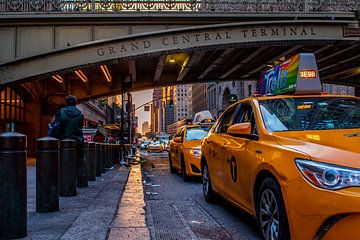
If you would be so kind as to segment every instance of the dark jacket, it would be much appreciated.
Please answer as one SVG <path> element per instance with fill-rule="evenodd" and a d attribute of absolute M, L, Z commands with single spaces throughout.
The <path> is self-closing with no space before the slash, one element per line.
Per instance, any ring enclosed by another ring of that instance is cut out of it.
<path fill-rule="evenodd" d="M 83 134 L 82 130 L 84 122 L 84 117 L 80 110 L 78 109 L 74 106 L 66 106 L 60 110 L 60 139 L 69 138 L 76 140 L 78 143 L 82 143 L 84 141 Z"/>

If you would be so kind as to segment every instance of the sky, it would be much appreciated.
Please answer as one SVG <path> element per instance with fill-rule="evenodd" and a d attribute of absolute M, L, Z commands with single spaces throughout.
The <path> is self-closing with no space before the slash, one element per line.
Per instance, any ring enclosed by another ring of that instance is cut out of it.
<path fill-rule="evenodd" d="M 137 108 L 141 105 L 152 100 L 152 97 L 153 89 L 149 89 L 151 90 L 147 90 L 135 92 L 131 93 L 133 94 L 133 103 L 135 103 L 135 108 Z M 144 107 L 141 107 L 141 108 L 135 111 L 135 116 L 138 116 L 138 130 L 141 134 L 142 132 L 142 123 L 146 121 L 148 121 L 150 126 L 151 122 L 151 111 L 146 112 L 144 111 Z"/>

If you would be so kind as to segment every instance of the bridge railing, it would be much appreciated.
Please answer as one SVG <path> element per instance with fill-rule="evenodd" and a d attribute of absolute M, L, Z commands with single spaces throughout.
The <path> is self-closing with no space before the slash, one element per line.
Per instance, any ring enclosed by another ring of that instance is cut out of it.
<path fill-rule="evenodd" d="M 360 10 L 360 0 L 76 0 L 0 0 L 0 13 L 11 12 L 77 12 L 81 13 L 86 12 L 100 13 L 107 12 L 193 12 L 199 11 L 206 12 L 298 12 L 350 12 Z"/>

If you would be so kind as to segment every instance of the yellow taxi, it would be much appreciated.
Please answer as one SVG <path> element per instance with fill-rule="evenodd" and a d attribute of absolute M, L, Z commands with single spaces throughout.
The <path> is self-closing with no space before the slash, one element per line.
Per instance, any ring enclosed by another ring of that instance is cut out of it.
<path fill-rule="evenodd" d="M 189 176 L 201 176 L 200 164 L 201 148 L 201 141 L 208 132 L 211 126 L 207 125 L 186 125 L 179 129 L 170 143 L 169 150 L 169 158 L 170 172 L 173 173 L 180 171 L 184 181 L 188 180 Z"/>
<path fill-rule="evenodd" d="M 261 237 L 266 240 L 282 240 L 286 239 L 307 240 L 313 239 L 332 240 L 360 240 L 360 98 L 347 96 L 321 94 L 321 85 L 315 83 L 317 73 L 311 73 L 316 68 L 305 64 L 306 74 L 301 74 L 295 85 L 282 87 L 295 90 L 294 95 L 261 96 L 248 98 L 231 105 L 219 118 L 202 142 L 202 150 L 201 165 L 204 197 L 210 203 L 220 196 L 257 218 Z M 266 89 L 271 88 L 277 92 L 278 83 L 268 84 Z M 302 72 L 299 67 L 295 72 Z"/>
<path fill-rule="evenodd" d="M 147 147 L 147 151 L 152 153 L 153 152 L 160 152 L 164 151 L 164 145 L 159 141 L 153 141 L 149 143 Z"/>

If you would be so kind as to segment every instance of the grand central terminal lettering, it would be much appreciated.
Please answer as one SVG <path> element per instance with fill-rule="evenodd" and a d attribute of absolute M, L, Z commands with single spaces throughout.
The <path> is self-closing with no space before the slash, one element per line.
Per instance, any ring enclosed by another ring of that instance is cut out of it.
<path fill-rule="evenodd" d="M 237 29 L 233 30 L 208 32 L 189 34 L 169 36 L 157 38 L 151 37 L 147 40 L 143 40 L 116 44 L 109 46 L 97 48 L 97 55 L 100 56 L 118 54 L 135 51 L 142 51 L 151 48 L 154 44 L 158 47 L 177 47 L 203 43 L 206 44 L 218 44 L 230 42 L 236 42 L 236 40 L 243 41 L 247 40 L 251 41 L 264 39 L 265 40 L 270 37 L 277 38 L 292 37 L 297 36 L 301 37 L 310 36 L 316 36 L 316 29 L 312 27 L 288 27 L 280 28 L 255 28 Z"/>

